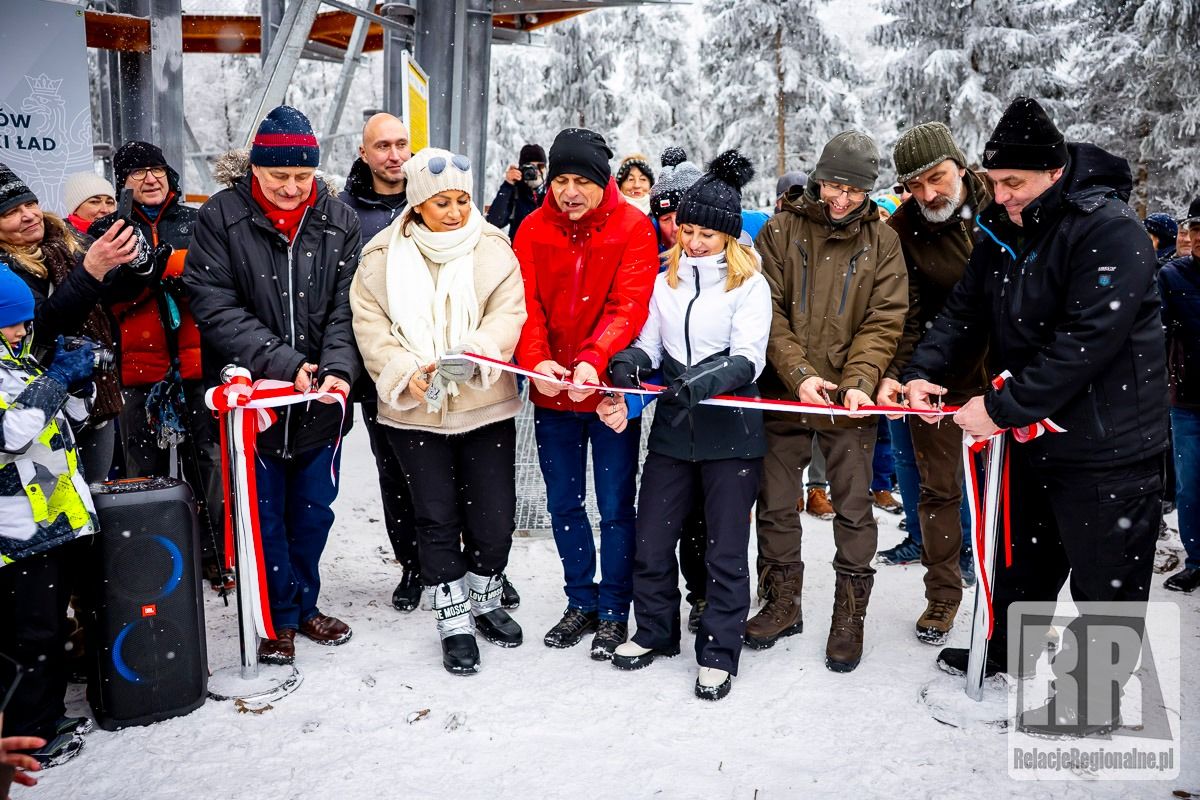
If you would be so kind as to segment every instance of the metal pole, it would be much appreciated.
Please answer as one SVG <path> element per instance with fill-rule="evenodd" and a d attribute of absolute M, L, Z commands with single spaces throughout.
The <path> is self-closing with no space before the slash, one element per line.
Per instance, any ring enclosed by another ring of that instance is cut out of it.
<path fill-rule="evenodd" d="M 261 22 L 260 45 L 261 61 L 265 65 L 280 24 L 285 12 L 285 0 L 261 0 Z"/>
<path fill-rule="evenodd" d="M 411 49 L 415 34 L 413 27 L 415 23 L 415 10 L 411 3 L 386 3 L 381 10 L 383 15 L 394 22 L 398 23 L 398 27 L 385 28 L 384 33 L 383 68 L 383 105 L 385 111 L 399 117 L 403 112 L 403 52 L 407 49 Z"/>
<path fill-rule="evenodd" d="M 281 104 L 310 33 L 320 4 L 320 0 L 292 0 L 286 10 L 267 58 L 264 62 L 262 76 L 254 91 L 254 104 L 242 124 L 245 146 L 250 146 L 259 123 L 271 109 Z"/>
<path fill-rule="evenodd" d="M 346 50 L 341 71 L 332 102 L 323 128 L 324 140 L 323 145 L 327 146 L 337 132 L 360 57 L 361 57 L 369 25 L 368 20 L 358 16 Z M 373 0 L 362 0 L 367 9 L 373 8 Z"/>
<path fill-rule="evenodd" d="M 451 119 L 454 96 L 462 87 L 454 85 L 454 65 L 457 48 L 455 42 L 455 9 L 457 2 L 452 3 L 447 0 L 420 0 L 417 11 L 417 28 L 421 34 L 415 38 L 415 58 L 428 75 L 430 87 L 428 102 L 429 112 L 429 144 L 436 147 L 457 148 L 457 142 L 451 140 Z"/>
<path fill-rule="evenodd" d="M 473 194 L 480 209 L 486 201 L 485 190 L 485 169 L 489 136 L 488 107 L 490 84 L 490 65 L 493 33 L 492 16 L 493 0 L 467 0 L 466 48 L 466 81 L 458 101 L 462 104 L 461 121 L 461 149 L 471 160 L 475 167 L 474 176 L 475 184 Z"/>
<path fill-rule="evenodd" d="M 182 19 L 181 0 L 118 0 L 118 12 L 149 19 L 151 28 L 151 53 L 121 52 L 117 58 L 117 127 L 114 146 L 133 140 L 149 141 L 161 147 L 168 164 L 178 169 L 182 168 L 184 155 L 182 69 Z"/>
<path fill-rule="evenodd" d="M 988 443 L 985 470 L 985 491 L 982 509 L 976 509 L 976 514 L 984 514 L 984 540 L 982 550 L 979 554 L 982 570 L 976 590 L 965 692 L 974 701 L 983 700 L 983 687 L 988 645 L 988 630 L 987 599 L 983 588 L 984 584 L 994 587 L 999 539 L 998 533 L 1001 509 L 1001 485 L 1007 435 L 1002 432 L 993 436 Z M 972 470 L 973 464 L 968 461 L 963 467 Z"/>

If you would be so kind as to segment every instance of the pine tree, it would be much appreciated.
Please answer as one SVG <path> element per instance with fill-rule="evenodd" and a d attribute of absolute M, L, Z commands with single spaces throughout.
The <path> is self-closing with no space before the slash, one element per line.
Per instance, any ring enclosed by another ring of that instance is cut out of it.
<path fill-rule="evenodd" d="M 709 27 L 701 52 L 701 71 L 710 96 L 699 104 L 707 142 L 714 152 L 738 146 L 754 162 L 758 175 L 742 192 L 748 204 L 771 205 L 775 179 L 785 171 L 812 166 L 826 141 L 838 132 L 850 128 L 863 128 L 862 105 L 855 92 L 860 81 L 841 48 L 826 34 L 810 0 L 710 0 L 704 5 Z"/>
<path fill-rule="evenodd" d="M 880 8 L 896 17 L 875 30 L 874 42 L 899 53 L 886 72 L 885 103 L 901 129 L 929 121 L 941 121 L 949 126 L 967 157 L 976 160 L 1005 107 L 1017 95 L 1033 96 L 1044 104 L 1061 129 L 1070 122 L 1070 107 L 1064 101 L 1069 85 L 1062 72 L 1064 49 L 1073 31 L 1069 12 L 1074 0 L 993 0 L 989 2 L 946 2 L 942 0 L 883 0 Z"/>
<path fill-rule="evenodd" d="M 697 153 L 703 140 L 702 132 L 695 115 L 698 80 L 696 48 L 687 38 L 694 33 L 684 15 L 679 10 L 648 7 L 623 10 L 613 22 L 622 33 L 620 59 L 616 65 L 620 85 L 616 98 L 620 122 L 610 141 L 618 156 L 638 151 L 649 155 L 652 166 L 657 167 L 659 154 L 668 146 L 680 146 L 690 154 Z"/>
<path fill-rule="evenodd" d="M 1132 204 L 1142 214 L 1162 210 L 1177 216 L 1200 186 L 1200 109 L 1195 101 L 1200 95 L 1200 49 L 1195 45 L 1200 26 L 1200 0 L 1129 0 L 1121 3 L 1087 0 L 1084 11 L 1088 29 L 1097 35 L 1078 44 L 1074 66 L 1075 78 L 1087 91 L 1080 93 L 1077 108 L 1079 122 L 1068 131 L 1072 138 L 1094 142 L 1129 159 L 1135 182 Z"/>

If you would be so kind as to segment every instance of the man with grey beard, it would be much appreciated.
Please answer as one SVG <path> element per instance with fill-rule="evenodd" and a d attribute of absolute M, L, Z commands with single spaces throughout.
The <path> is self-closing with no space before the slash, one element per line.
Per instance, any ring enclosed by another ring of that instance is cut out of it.
<path fill-rule="evenodd" d="M 975 215 L 992 200 L 987 186 L 980 176 L 967 168 L 965 158 L 946 125 L 932 121 L 907 130 L 896 143 L 893 155 L 899 181 L 911 195 L 887 222 L 899 235 L 909 277 L 909 307 L 904 333 L 894 359 L 878 388 L 877 403 L 899 404 L 903 388 L 898 379 L 920 339 L 940 311 L 964 273 L 976 239 Z M 919 502 L 922 562 L 926 569 L 926 609 L 916 623 L 916 638 L 933 646 L 945 643 L 963 597 L 959 556 L 964 541 L 960 510 L 964 474 L 961 456 L 962 431 L 956 424 L 933 425 L 911 416 L 908 423 L 921 483 Z M 987 342 L 981 342 L 975 357 L 962 363 L 953 380 L 946 381 L 946 403 L 957 404 L 983 392 L 989 383 L 984 364 Z"/>

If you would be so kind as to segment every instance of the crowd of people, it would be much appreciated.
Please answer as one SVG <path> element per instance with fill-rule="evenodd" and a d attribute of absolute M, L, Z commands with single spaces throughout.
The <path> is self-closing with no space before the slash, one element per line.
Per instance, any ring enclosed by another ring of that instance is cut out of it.
<path fill-rule="evenodd" d="M 904 130 L 891 153 L 898 184 L 874 196 L 882 158 L 872 137 L 850 130 L 828 140 L 811 170 L 781 175 L 773 214 L 742 207 L 754 165 L 732 150 L 701 169 L 679 148 L 618 160 L 600 132 L 566 128 L 548 149 L 526 144 L 485 211 L 473 195 L 476 167 L 464 155 L 429 146 L 413 154 L 406 126 L 388 113 L 371 117 L 341 193 L 320 175 L 321 149 L 305 114 L 283 105 L 264 118 L 250 149 L 221 157 L 213 175 L 226 186 L 196 209 L 183 203 L 176 169 L 151 142 L 127 142 L 113 157 L 114 184 L 90 172 L 66 179 L 66 218 L 45 211 L 19 175 L 0 164 L 0 496 L 8 511 L 0 522 L 0 647 L 22 666 L 22 685 L 8 705 L 4 728 L 45 767 L 77 755 L 91 722 L 64 714 L 71 591 L 97 521 L 87 482 L 163 474 L 171 469 L 155 410 L 164 391 L 182 397 L 193 486 L 209 533 L 224 521 L 217 436 L 202 397 L 228 363 L 320 394 L 323 401 L 289 406 L 256 442 L 260 531 L 274 637 L 260 642 L 261 662 L 292 664 L 298 635 L 331 647 L 351 640 L 351 625 L 320 611 L 320 562 L 333 522 L 342 437 L 353 421 L 330 398 L 338 393 L 358 405 L 376 462 L 386 532 L 402 572 L 391 602 L 401 612 L 432 608 L 446 671 L 469 675 L 481 668 L 477 634 L 502 648 L 522 645 L 518 591 L 506 577 L 516 511 L 516 421 L 527 391 L 555 543 L 563 565 L 564 612 L 542 637 L 546 647 L 572 648 L 590 634 L 589 657 L 631 671 L 680 653 L 684 625 L 695 640 L 697 697 L 715 701 L 729 694 L 743 645 L 760 651 L 803 631 L 802 513 L 833 521 L 835 584 L 825 666 L 843 674 L 859 666 L 877 564 L 923 563 L 926 601 L 913 630 L 922 643 L 944 645 L 975 573 L 962 441 L 1053 419 L 1053 433 L 1011 446 L 1011 555 L 992 579 L 997 620 L 986 670 L 1008 672 L 1004 619 L 1013 600 L 1053 600 L 1069 576 L 1074 599 L 1146 602 L 1163 512 L 1176 503 L 1187 562 L 1166 587 L 1192 593 L 1200 582 L 1200 198 L 1182 215 L 1158 212 L 1141 221 L 1127 204 L 1133 181 L 1126 160 L 1087 143 L 1068 143 L 1036 100 L 1016 98 L 979 154 L 964 154 L 947 126 L 933 121 Z M 905 540 L 881 551 L 875 510 L 904 514 Z M 205 572 L 215 589 L 230 589 L 217 537 L 206 537 Z M 589 450 L 600 523 L 599 548 L 584 505 Z M 968 652 L 948 647 L 937 656 L 943 670 L 964 672 Z M 757 399 L 806 403 L 792 410 L 761 409 Z M 756 528 L 755 611 L 748 552 Z M 641 421 L 652 415 L 645 459 L 641 462 Z M 923 416 L 877 415 L 874 404 Z M 1048 733 L 1086 731 L 1052 721 Z M 690 611 L 683 622 L 680 574 Z"/>

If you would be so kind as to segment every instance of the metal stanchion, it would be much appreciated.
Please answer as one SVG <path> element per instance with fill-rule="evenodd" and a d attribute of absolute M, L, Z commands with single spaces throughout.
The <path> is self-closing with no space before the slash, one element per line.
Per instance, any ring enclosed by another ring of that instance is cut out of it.
<path fill-rule="evenodd" d="M 985 514 L 983 550 L 979 553 L 982 573 L 975 595 L 972 631 L 966 677 L 965 692 L 972 700 L 983 701 L 983 687 L 988 645 L 988 628 L 991 623 L 987 611 L 987 599 L 982 588 L 985 575 L 989 587 L 994 585 L 999 538 L 998 533 L 1001 510 L 1001 485 L 1007 436 L 1002 432 L 991 437 L 987 447 L 987 459 L 985 465 L 985 484 L 984 507 L 976 512 Z"/>
<path fill-rule="evenodd" d="M 248 519 L 239 511 L 246 498 L 241 495 L 235 477 L 242 472 L 240 443 L 244 408 L 234 408 L 223 415 L 222 423 L 225 427 L 227 447 L 226 459 L 231 496 L 225 512 L 231 516 L 234 535 L 236 590 L 240 651 L 240 664 L 215 669 L 209 680 L 209 696 L 216 700 L 236 700 L 246 704 L 263 704 L 275 701 L 289 694 L 302 684 L 302 675 L 294 665 L 259 664 L 257 653 L 260 640 L 254 622 L 254 598 L 243 579 L 243 568 L 255 563 L 253 535 Z M 249 372 L 229 364 L 222 372 L 221 379 L 226 384 L 239 375 L 249 378 Z"/>

